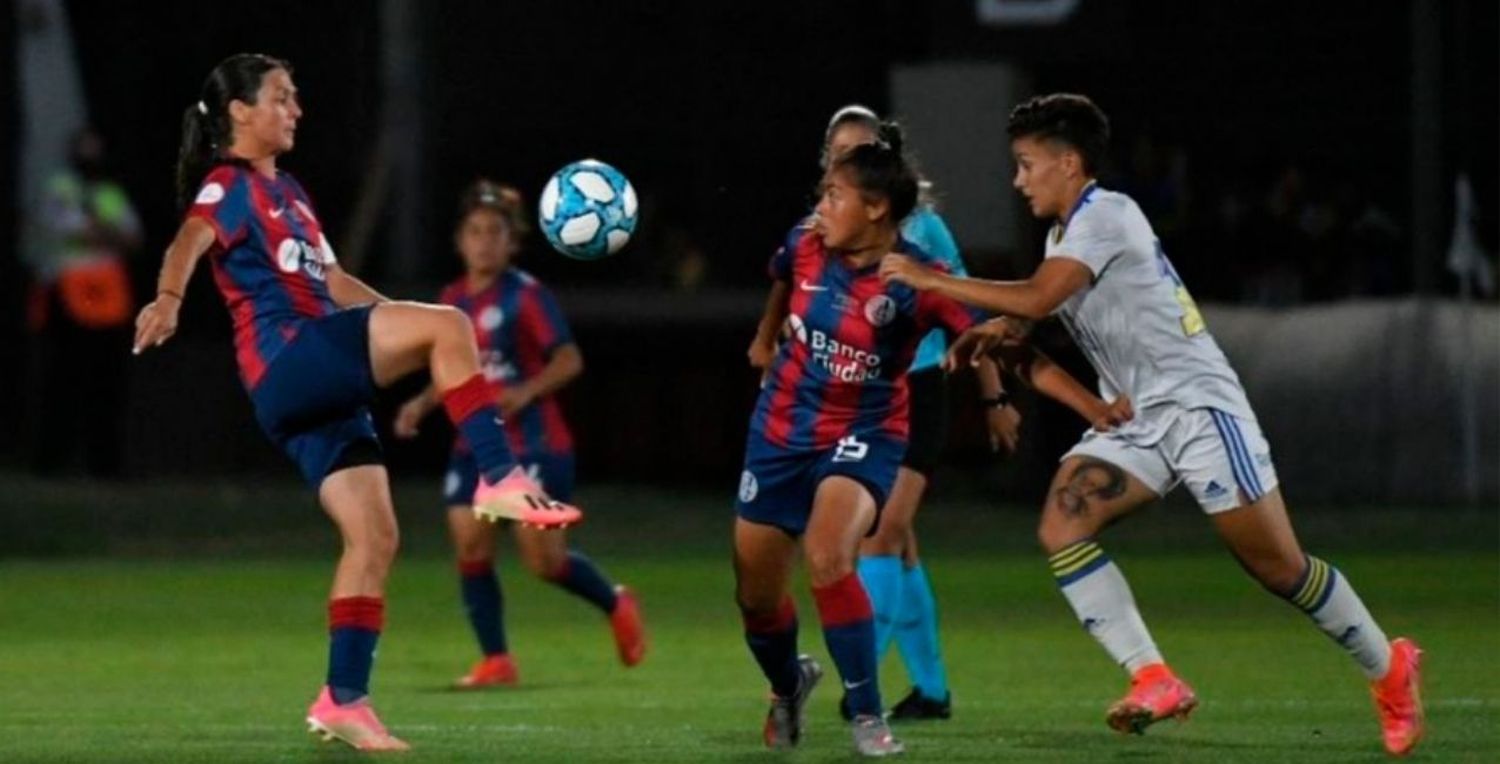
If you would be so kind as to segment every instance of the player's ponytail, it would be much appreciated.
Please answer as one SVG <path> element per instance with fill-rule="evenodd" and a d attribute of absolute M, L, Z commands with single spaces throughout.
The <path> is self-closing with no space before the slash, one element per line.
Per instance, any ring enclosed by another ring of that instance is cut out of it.
<path fill-rule="evenodd" d="M 895 134 L 895 145 L 885 140 L 857 146 L 833 161 L 830 172 L 844 172 L 867 199 L 885 198 L 890 206 L 890 221 L 897 226 L 915 209 L 920 193 L 919 178 L 915 170 L 898 148 L 901 141 L 898 128 Z"/>
<path fill-rule="evenodd" d="M 199 99 L 184 110 L 176 176 L 178 207 L 184 210 L 191 204 L 198 186 L 232 142 L 233 136 L 228 110 L 230 102 L 237 100 L 254 105 L 265 73 L 278 69 L 291 73 L 291 66 L 285 61 L 261 54 L 237 54 L 220 62 L 210 73 L 200 91 Z"/>

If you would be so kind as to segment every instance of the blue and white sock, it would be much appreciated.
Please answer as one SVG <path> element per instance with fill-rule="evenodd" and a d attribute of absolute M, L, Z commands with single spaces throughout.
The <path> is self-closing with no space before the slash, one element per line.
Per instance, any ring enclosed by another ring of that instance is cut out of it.
<path fill-rule="evenodd" d="M 1118 663 L 1133 675 L 1141 667 L 1164 662 L 1138 611 L 1129 586 L 1120 570 L 1094 541 L 1086 539 L 1075 543 L 1051 555 L 1049 561 L 1058 585 L 1084 627 Z"/>

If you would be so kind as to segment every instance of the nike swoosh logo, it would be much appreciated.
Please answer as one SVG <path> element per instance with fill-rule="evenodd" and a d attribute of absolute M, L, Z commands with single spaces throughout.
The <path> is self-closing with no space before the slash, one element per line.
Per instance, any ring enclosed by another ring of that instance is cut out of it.
<path fill-rule="evenodd" d="M 858 682 L 851 683 L 847 681 L 843 681 L 843 687 L 847 690 L 854 690 L 870 682 L 870 679 L 866 679 Z"/>
<path fill-rule="evenodd" d="M 279 219 L 285 212 L 287 208 L 283 207 L 282 208 L 269 210 L 271 211 L 269 213 L 272 219 Z"/>
<path fill-rule="evenodd" d="M 827 291 L 829 287 L 825 286 L 815 285 L 808 283 L 805 279 L 800 282 L 800 288 L 805 291 Z"/>

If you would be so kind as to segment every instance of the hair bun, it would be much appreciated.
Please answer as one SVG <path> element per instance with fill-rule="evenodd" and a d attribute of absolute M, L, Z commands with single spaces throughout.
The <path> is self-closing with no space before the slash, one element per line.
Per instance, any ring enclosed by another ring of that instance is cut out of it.
<path fill-rule="evenodd" d="M 880 123 L 877 133 L 878 139 L 896 153 L 902 153 L 904 144 L 904 130 L 897 121 L 889 120 Z"/>

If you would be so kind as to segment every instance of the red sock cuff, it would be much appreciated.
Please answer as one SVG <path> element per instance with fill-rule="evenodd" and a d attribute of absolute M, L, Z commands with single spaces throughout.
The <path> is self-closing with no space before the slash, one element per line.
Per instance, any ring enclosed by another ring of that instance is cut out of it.
<path fill-rule="evenodd" d="M 777 610 L 770 614 L 754 614 L 742 611 L 742 617 L 746 631 L 755 634 L 777 633 L 789 630 L 796 621 L 796 612 L 794 602 L 790 597 L 786 597 L 782 601 Z"/>
<path fill-rule="evenodd" d="M 494 565 L 493 559 L 480 559 L 482 560 L 459 561 L 458 568 L 461 575 L 465 578 L 483 576 L 489 574 L 493 571 Z"/>
<path fill-rule="evenodd" d="M 838 627 L 872 618 L 872 607 L 867 593 L 857 575 L 852 572 L 834 583 L 821 587 L 813 587 L 812 591 L 823 627 Z"/>
<path fill-rule="evenodd" d="M 384 601 L 382 597 L 355 596 L 332 599 L 328 603 L 329 623 L 330 630 L 342 628 L 360 628 L 378 632 L 384 629 Z"/>
<path fill-rule="evenodd" d="M 488 407 L 494 407 L 496 399 L 490 386 L 481 374 L 475 374 L 457 386 L 442 394 L 442 401 L 448 416 L 453 424 L 458 425 L 474 413 Z"/>

